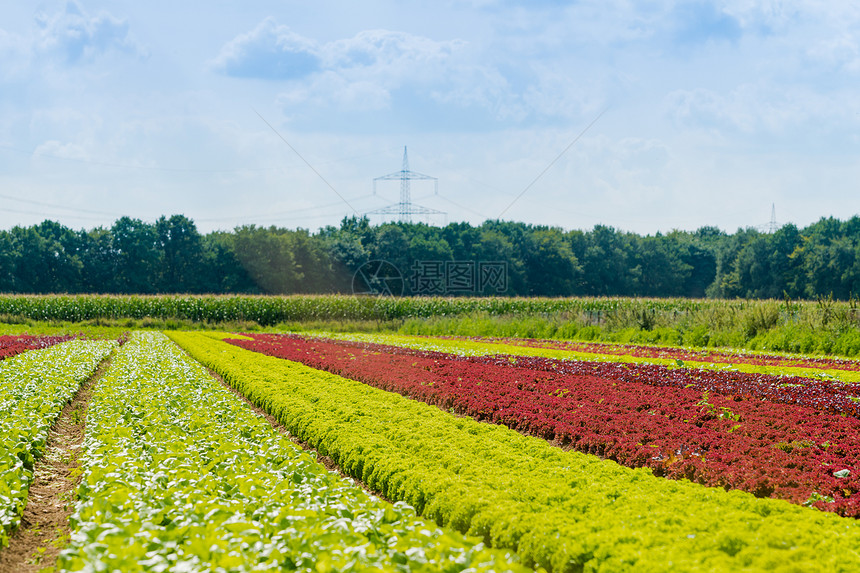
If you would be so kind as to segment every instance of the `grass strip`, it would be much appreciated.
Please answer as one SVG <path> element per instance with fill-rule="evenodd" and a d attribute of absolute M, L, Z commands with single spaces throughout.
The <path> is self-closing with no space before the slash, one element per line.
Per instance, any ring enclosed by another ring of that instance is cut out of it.
<path fill-rule="evenodd" d="M 413 510 L 404 504 L 391 505 L 365 493 L 355 485 L 330 472 L 276 430 L 160 333 L 135 333 L 117 353 L 90 400 L 79 503 L 72 518 L 71 544 L 60 554 L 60 571 L 359 571 L 522 571 L 514 555 L 487 549 L 477 540 L 470 540 L 417 518 Z"/>
<path fill-rule="evenodd" d="M 847 571 L 860 569 L 860 525 L 851 520 L 775 500 L 757 498 L 746 493 L 657 478 L 648 469 L 629 469 L 594 456 L 564 451 L 508 429 L 453 416 L 434 407 L 293 362 L 254 353 L 201 334 L 171 332 L 170 338 L 279 420 L 289 430 L 335 460 L 344 471 L 391 499 L 408 501 L 426 517 L 459 530 L 483 537 L 494 546 L 515 549 L 526 562 L 557 571 Z"/>
<path fill-rule="evenodd" d="M 112 341 L 89 341 L 73 340 L 42 349 L 28 351 L 0 361 L 0 548 L 8 545 L 8 534 L 19 524 L 33 477 L 34 461 L 43 455 L 49 430 L 65 404 L 71 399 L 82 383 L 90 377 L 116 344 Z"/>

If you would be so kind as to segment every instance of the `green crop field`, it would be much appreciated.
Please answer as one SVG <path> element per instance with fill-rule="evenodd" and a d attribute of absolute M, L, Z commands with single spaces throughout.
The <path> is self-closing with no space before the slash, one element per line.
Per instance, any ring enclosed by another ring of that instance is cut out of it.
<path fill-rule="evenodd" d="M 250 296 L 201 296 L 181 295 L 137 296 L 105 295 L 0 295 L 0 321 L 16 332 L 40 332 L 124 328 L 257 330 L 261 329 L 399 332 L 403 334 L 490 336 L 505 336 L 729 348 L 854 356 L 860 354 L 860 310 L 855 299 L 845 302 L 822 298 L 815 302 L 785 300 L 777 301 L 603 298 L 519 298 L 363 297 L 336 295 Z"/>
<path fill-rule="evenodd" d="M 818 303 L 609 299 L 365 299 L 350 297 L 224 297 L 0 296 L 0 493 L 0 571 L 663 571 L 859 571 L 860 562 L 860 361 L 855 360 L 856 318 L 852 303 Z M 83 428 L 78 445 L 62 446 L 56 435 L 73 422 Z M 31 503 L 54 505 L 63 517 L 49 523 L 28 509 Z M 52 502 L 44 480 L 68 483 L 68 493 Z M 62 475 L 51 469 L 60 457 L 73 468 Z"/>

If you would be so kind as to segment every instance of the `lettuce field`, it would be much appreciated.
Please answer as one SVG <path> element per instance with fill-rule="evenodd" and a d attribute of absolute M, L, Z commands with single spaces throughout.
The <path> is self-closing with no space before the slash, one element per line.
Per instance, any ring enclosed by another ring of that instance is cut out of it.
<path fill-rule="evenodd" d="M 0 571 L 630 571 L 859 571 L 860 560 L 860 361 L 835 357 L 692 348 L 515 338 L 318 332 L 278 332 L 135 331 L 112 340 L 75 335 L 0 335 Z M 70 483 L 64 530 L 33 545 L 23 541 L 38 520 L 26 510 L 48 459 L 65 455 L 77 465 L 64 479 Z M 74 451 L 57 453 L 55 434 L 67 403 L 78 400 L 81 387 L 91 388 L 79 410 L 84 437 Z"/>

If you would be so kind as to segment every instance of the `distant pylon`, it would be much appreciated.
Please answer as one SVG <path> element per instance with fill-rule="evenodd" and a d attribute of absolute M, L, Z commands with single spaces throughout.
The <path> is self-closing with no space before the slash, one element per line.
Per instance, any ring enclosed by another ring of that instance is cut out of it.
<path fill-rule="evenodd" d="M 772 234 L 779 230 L 779 225 L 776 220 L 775 202 L 772 205 L 772 210 L 771 219 L 767 227 L 768 233 Z"/>
<path fill-rule="evenodd" d="M 447 213 L 411 203 L 411 180 L 428 180 L 434 182 L 434 193 L 438 194 L 438 178 L 411 171 L 410 172 L 406 145 L 404 151 L 401 171 L 374 178 L 373 183 L 373 193 L 376 194 L 376 185 L 378 181 L 400 180 L 400 202 L 386 207 L 368 212 L 367 215 L 387 215 L 396 214 L 400 223 L 412 223 L 412 214 L 427 215 L 447 215 Z"/>

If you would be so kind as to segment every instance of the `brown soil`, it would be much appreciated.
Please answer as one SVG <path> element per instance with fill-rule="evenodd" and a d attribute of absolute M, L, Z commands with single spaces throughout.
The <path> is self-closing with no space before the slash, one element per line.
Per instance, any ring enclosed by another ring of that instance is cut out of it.
<path fill-rule="evenodd" d="M 331 457 L 320 454 L 313 446 L 291 434 L 276 418 L 252 402 L 240 392 L 227 383 L 219 374 L 212 370 L 207 368 L 210 374 L 217 380 L 227 389 L 249 406 L 253 411 L 263 417 L 280 433 L 287 437 L 295 444 L 304 450 L 309 452 L 313 452 L 317 461 L 324 466 L 327 470 L 337 473 L 342 477 L 353 481 L 367 493 L 392 504 L 393 502 L 377 492 L 369 488 L 364 482 L 359 479 L 344 473 L 341 469 Z M 1 566 L 0 573 L 4 573 Z"/>
<path fill-rule="evenodd" d="M 45 455 L 36 461 L 34 469 L 35 478 L 30 487 L 27 503 L 19 527 L 12 533 L 8 548 L 0 550 L 0 573 L 25 573 L 52 570 L 60 551 L 68 544 L 70 530 L 69 517 L 73 511 L 76 499 L 76 490 L 81 478 L 78 474 L 79 458 L 83 441 L 87 408 L 93 388 L 110 363 L 109 358 L 102 362 L 94 375 L 84 383 L 70 402 L 65 406 L 48 434 Z"/>

